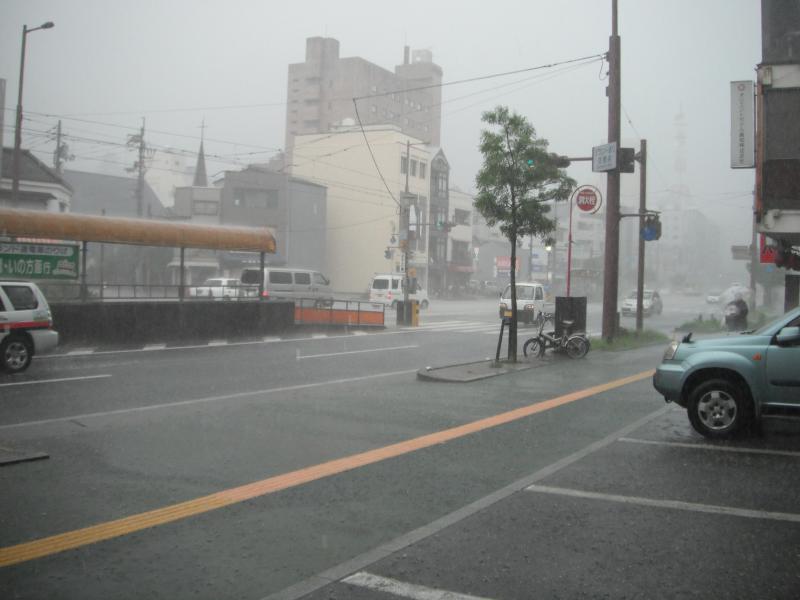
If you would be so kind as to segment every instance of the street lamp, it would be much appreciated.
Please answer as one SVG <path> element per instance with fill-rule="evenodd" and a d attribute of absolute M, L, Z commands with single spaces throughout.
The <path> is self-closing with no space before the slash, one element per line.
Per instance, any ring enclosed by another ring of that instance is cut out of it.
<path fill-rule="evenodd" d="M 22 100 L 26 43 L 26 34 L 42 29 L 49 29 L 54 27 L 54 23 L 49 21 L 29 30 L 26 25 L 23 26 L 21 50 L 18 92 L 18 99 L 16 111 L 15 141 L 13 159 L 12 184 L 12 207 L 18 206 L 19 186 L 19 179 L 21 144 L 22 112 Z"/>

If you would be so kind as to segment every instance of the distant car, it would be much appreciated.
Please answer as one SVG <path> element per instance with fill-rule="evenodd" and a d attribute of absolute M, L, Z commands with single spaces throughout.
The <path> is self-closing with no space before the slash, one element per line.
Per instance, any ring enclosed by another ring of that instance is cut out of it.
<path fill-rule="evenodd" d="M 658 291 L 645 289 L 643 293 L 642 306 L 644 316 L 651 316 L 655 314 L 661 314 L 663 310 L 663 302 Z M 635 316 L 637 308 L 637 292 L 634 290 L 624 299 L 621 311 L 623 316 Z"/>
<path fill-rule="evenodd" d="M 498 297 L 500 293 L 499 287 L 496 281 L 492 280 L 486 280 L 482 282 L 482 292 L 484 296 L 491 297 Z"/>
<path fill-rule="evenodd" d="M 58 333 L 52 329 L 53 323 L 50 308 L 43 294 L 35 283 L 21 281 L 0 281 L 0 369 L 13 373 L 19 373 L 28 368 L 34 355 L 58 346 Z"/>
<path fill-rule="evenodd" d="M 543 285 L 536 283 L 516 283 L 517 310 L 517 321 L 530 324 L 538 321 L 542 312 L 544 311 L 545 295 L 545 291 Z M 512 309 L 511 288 L 511 284 L 507 285 L 500 298 L 499 305 L 499 318 L 510 317 Z"/>
<path fill-rule="evenodd" d="M 718 304 L 720 301 L 721 293 L 723 292 L 716 291 L 714 292 L 710 292 L 706 297 L 706 303 L 711 304 Z"/>
<path fill-rule="evenodd" d="M 769 415 L 800 415 L 800 311 L 798 307 L 753 332 L 693 341 L 690 333 L 681 340 L 672 342 L 665 352 L 662 362 L 654 374 L 653 386 L 669 402 L 674 402 L 687 409 L 689 420 L 693 428 L 702 435 L 711 438 L 726 438 L 740 431 L 752 422 Z"/>
<path fill-rule="evenodd" d="M 205 298 L 229 300 L 240 297 L 242 293 L 240 280 L 235 278 L 209 278 L 200 286 L 189 288 L 189 296 L 197 298 Z"/>

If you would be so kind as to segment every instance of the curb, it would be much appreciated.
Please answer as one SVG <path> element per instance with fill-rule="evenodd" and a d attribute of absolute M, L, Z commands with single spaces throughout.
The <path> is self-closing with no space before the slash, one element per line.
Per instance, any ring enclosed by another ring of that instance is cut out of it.
<path fill-rule="evenodd" d="M 535 363 L 520 362 L 516 363 L 500 362 L 497 366 L 493 359 L 485 359 L 480 361 L 435 367 L 425 367 L 418 370 L 417 375 L 418 380 L 424 381 L 448 383 L 468 383 L 507 374 L 528 370 L 546 363 L 541 362 Z"/>

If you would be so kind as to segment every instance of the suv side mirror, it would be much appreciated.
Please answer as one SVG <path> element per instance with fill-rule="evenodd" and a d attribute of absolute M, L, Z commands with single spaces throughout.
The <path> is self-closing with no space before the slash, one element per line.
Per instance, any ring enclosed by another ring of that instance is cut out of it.
<path fill-rule="evenodd" d="M 782 346 L 800 343 L 800 327 L 785 327 L 777 333 L 776 339 L 777 343 Z"/>

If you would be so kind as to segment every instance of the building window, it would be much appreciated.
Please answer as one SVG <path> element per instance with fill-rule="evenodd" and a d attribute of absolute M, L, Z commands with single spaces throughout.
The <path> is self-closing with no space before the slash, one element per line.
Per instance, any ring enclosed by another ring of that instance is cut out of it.
<path fill-rule="evenodd" d="M 426 177 L 426 170 L 427 164 L 424 162 L 420 162 L 419 165 L 419 175 L 420 179 L 425 179 Z"/>
<path fill-rule="evenodd" d="M 441 193 L 446 193 L 448 189 L 447 175 L 443 173 L 439 173 L 436 177 L 436 190 Z"/>
<path fill-rule="evenodd" d="M 214 201 L 194 200 L 193 203 L 193 214 L 200 215 L 217 215 L 219 211 L 218 202 Z"/>
<path fill-rule="evenodd" d="M 454 220 L 457 225 L 469 225 L 470 219 L 470 211 L 465 210 L 461 209 L 454 209 Z"/>
<path fill-rule="evenodd" d="M 405 156 L 401 156 L 401 167 L 400 165 L 401 174 L 406 174 L 408 169 L 407 168 L 407 157 Z"/>
<path fill-rule="evenodd" d="M 411 168 L 410 175 L 412 176 L 416 176 L 417 174 L 417 169 L 418 161 L 412 159 L 410 163 Z"/>
<path fill-rule="evenodd" d="M 233 205 L 239 207 L 244 206 L 245 200 L 245 190 L 238 188 L 233 191 Z"/>
<path fill-rule="evenodd" d="M 317 98 L 309 98 L 305 100 L 305 104 L 311 106 L 318 105 L 319 103 L 319 99 Z"/>
<path fill-rule="evenodd" d="M 307 128 L 318 128 L 319 126 L 319 121 L 318 119 L 316 120 L 304 120 L 303 122 L 303 126 Z"/>

